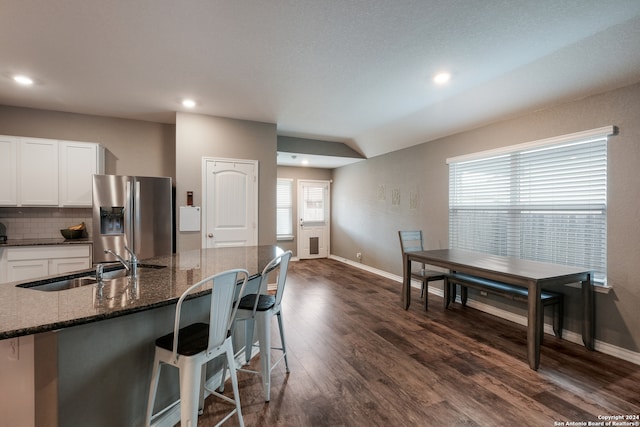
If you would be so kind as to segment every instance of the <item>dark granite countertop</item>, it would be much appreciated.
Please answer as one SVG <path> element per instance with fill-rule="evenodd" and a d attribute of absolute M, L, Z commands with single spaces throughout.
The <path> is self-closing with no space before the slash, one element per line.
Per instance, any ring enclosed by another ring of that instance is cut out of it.
<path fill-rule="evenodd" d="M 33 334 L 94 322 L 138 312 L 176 303 L 181 294 L 190 286 L 207 277 L 226 270 L 236 268 L 246 268 L 252 277 L 258 276 L 266 264 L 283 250 L 275 246 L 248 247 L 209 249 L 183 251 L 171 256 L 159 257 L 141 261 L 141 263 L 166 266 L 166 268 L 139 270 L 138 279 L 124 277 L 107 282 L 101 292 L 95 284 L 66 290 L 49 292 L 19 287 L 18 284 L 34 282 L 36 280 L 0 284 L 0 339 Z M 65 276 L 46 278 L 52 282 Z"/>
<path fill-rule="evenodd" d="M 0 243 L 0 249 L 7 247 L 30 246 L 57 245 L 82 244 L 91 244 L 92 240 L 89 238 L 72 239 L 56 238 L 50 238 L 46 239 L 8 239 L 6 242 Z"/>

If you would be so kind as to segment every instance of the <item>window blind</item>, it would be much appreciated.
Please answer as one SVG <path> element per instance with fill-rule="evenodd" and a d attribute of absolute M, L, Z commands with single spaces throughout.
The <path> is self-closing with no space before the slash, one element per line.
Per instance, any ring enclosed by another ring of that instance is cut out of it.
<path fill-rule="evenodd" d="M 292 225 L 293 221 L 292 216 L 293 205 L 292 194 L 292 179 L 277 179 L 277 228 L 276 232 L 278 237 L 291 236 L 293 235 Z"/>
<path fill-rule="evenodd" d="M 586 137 L 582 134 L 574 138 L 560 138 L 561 142 L 545 144 L 525 144 L 516 149 L 503 152 L 490 152 L 486 157 L 474 156 L 471 160 L 449 161 L 449 247 L 465 249 L 525 259 L 590 268 L 597 282 L 604 282 L 606 277 L 607 175 L 607 133 Z"/>

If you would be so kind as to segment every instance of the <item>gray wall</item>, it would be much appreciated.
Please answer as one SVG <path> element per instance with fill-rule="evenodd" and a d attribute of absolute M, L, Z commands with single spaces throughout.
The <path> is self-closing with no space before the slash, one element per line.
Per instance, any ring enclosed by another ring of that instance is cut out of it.
<path fill-rule="evenodd" d="M 179 113 L 176 118 L 176 125 L 7 106 L 0 105 L 0 134 L 74 140 L 101 143 L 107 150 L 106 173 L 124 175 L 171 176 L 176 187 L 176 205 L 186 204 L 186 190 L 194 191 L 194 204 L 201 205 L 201 164 L 203 156 L 259 160 L 259 233 L 258 240 L 260 244 L 275 244 L 276 149 L 277 145 L 276 124 L 271 124 L 199 115 Z M 199 248 L 201 244 L 200 233 L 176 233 L 177 249 Z"/>
<path fill-rule="evenodd" d="M 293 215 L 293 230 L 294 240 L 278 241 L 278 245 L 285 250 L 290 250 L 293 252 L 293 256 L 297 256 L 297 232 L 298 218 L 297 213 L 298 209 L 297 188 L 298 180 L 331 180 L 333 170 L 327 169 L 300 167 L 293 167 L 279 166 L 277 169 L 277 178 L 287 178 L 293 180 Z"/>
<path fill-rule="evenodd" d="M 70 140 L 101 143 L 108 151 L 105 166 L 107 174 L 157 176 L 170 176 L 175 180 L 175 125 L 114 118 L 7 106 L 0 105 L 0 134 Z"/>
<path fill-rule="evenodd" d="M 399 275 L 403 274 L 397 233 L 398 229 L 422 229 L 425 234 L 425 244 L 428 249 L 448 247 L 448 170 L 445 160 L 449 157 L 611 125 L 619 126 L 619 135 L 611 138 L 609 143 L 608 204 L 608 280 L 613 289 L 609 294 L 596 293 L 596 339 L 637 352 L 640 347 L 640 299 L 640 228 L 637 221 L 640 216 L 640 173 L 640 84 L 586 98 L 470 131 L 461 133 L 336 169 L 333 174 L 331 253 L 354 261 L 356 252 L 362 252 L 364 264 Z M 580 334 L 579 309 L 579 292 L 565 286 L 568 299 L 565 323 L 568 329 Z M 410 210 L 409 199 L 411 194 L 417 194 L 419 207 Z M 400 193 L 400 204 L 391 203 L 394 189 Z"/>
<path fill-rule="evenodd" d="M 277 145 L 276 124 L 271 124 L 193 114 L 177 113 L 176 120 L 176 204 L 183 207 L 186 203 L 186 191 L 194 191 L 194 206 L 202 206 L 202 157 L 215 157 L 254 160 L 259 160 L 258 244 L 276 244 L 276 149 Z M 181 232 L 177 231 L 177 250 L 197 249 L 201 247 L 201 234 L 196 232 Z"/>
<path fill-rule="evenodd" d="M 640 215 L 640 174 L 636 173 L 640 161 L 640 84 L 638 84 L 423 144 L 333 170 L 331 253 L 354 261 L 356 252 L 363 253 L 362 263 L 399 275 L 402 271 L 397 236 L 397 229 L 422 228 L 427 248 L 447 247 L 447 228 L 448 178 L 445 158 L 608 125 L 617 125 L 621 133 L 611 139 L 609 151 L 608 250 L 609 283 L 614 289 L 608 294 L 596 294 L 596 339 L 637 352 L 640 347 L 640 285 L 635 283 L 640 274 L 640 230 L 637 219 Z M 259 244 L 275 243 L 275 199 L 276 177 L 310 173 L 315 177 L 299 175 L 307 179 L 325 179 L 325 173 L 302 168 L 298 172 L 276 167 L 276 125 L 190 114 L 177 113 L 176 126 L 165 124 L 5 106 L 0 106 L 0 134 L 92 141 L 102 143 L 112 154 L 107 160 L 107 173 L 167 176 L 175 177 L 178 205 L 184 204 L 187 190 L 195 191 L 194 203 L 201 204 L 201 156 L 253 159 L 260 161 Z M 566 327 L 579 333 L 578 294 L 567 287 L 568 300 Z M 200 248 L 200 236 L 177 234 L 178 249 Z M 413 193 L 418 197 L 418 208 L 409 209 L 409 199 Z M 399 205 L 391 203 L 394 189 L 400 194 Z"/>
<path fill-rule="evenodd" d="M 175 125 L 61 112 L 0 105 L 0 134 L 91 142 L 101 143 L 106 149 L 105 164 L 105 173 L 121 175 L 168 176 L 175 182 Z M 7 227 L 7 235 L 12 238 L 34 237 L 29 234 L 37 233 L 41 238 L 44 234 L 50 237 L 60 237 L 56 231 L 83 220 L 86 224 L 89 237 L 93 235 L 91 212 L 91 208 L 16 208 L 6 207 L 0 209 L 0 217 Z M 42 226 L 42 218 L 53 218 L 53 221 L 47 221 L 46 226 Z"/>

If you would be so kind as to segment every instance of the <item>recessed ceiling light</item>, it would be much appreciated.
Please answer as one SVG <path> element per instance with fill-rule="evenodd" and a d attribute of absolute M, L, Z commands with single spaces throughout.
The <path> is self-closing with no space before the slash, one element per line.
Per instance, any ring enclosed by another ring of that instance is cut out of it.
<path fill-rule="evenodd" d="M 196 102 L 194 100 L 190 99 L 185 99 L 182 101 L 182 105 L 187 108 L 192 108 L 196 106 Z"/>
<path fill-rule="evenodd" d="M 302 165 L 307 165 L 309 164 L 309 160 L 305 159 L 304 158 L 301 162 Z"/>
<path fill-rule="evenodd" d="M 451 76 L 450 74 L 446 72 L 442 72 L 435 75 L 433 78 L 434 83 L 441 85 L 446 83 L 450 80 Z"/>
<path fill-rule="evenodd" d="M 22 75 L 17 75 L 13 77 L 14 81 L 19 84 L 25 86 L 29 86 L 33 84 L 34 82 L 32 79 L 26 76 Z"/>

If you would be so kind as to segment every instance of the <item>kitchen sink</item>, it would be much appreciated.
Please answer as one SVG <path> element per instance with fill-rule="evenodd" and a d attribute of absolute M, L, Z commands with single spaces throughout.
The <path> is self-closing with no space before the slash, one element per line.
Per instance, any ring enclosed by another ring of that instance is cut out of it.
<path fill-rule="evenodd" d="M 89 285 L 96 285 L 98 282 L 95 277 L 95 270 L 86 271 L 88 272 L 53 278 L 40 280 L 16 285 L 18 287 L 34 290 L 43 291 L 59 291 L 71 289 Z M 108 285 L 111 281 L 128 276 L 127 270 L 122 267 L 117 268 L 105 267 L 102 284 Z M 138 276 L 144 273 L 145 270 L 155 270 L 167 267 L 162 265 L 142 264 L 138 264 Z"/>
<path fill-rule="evenodd" d="M 17 285 L 17 286 L 31 289 L 45 291 L 57 291 L 61 290 L 77 288 L 83 286 L 95 284 L 98 282 L 92 277 L 81 277 L 79 278 L 68 279 L 32 286 L 26 286 L 30 284 Z"/>

